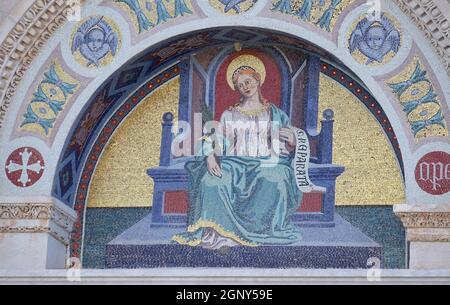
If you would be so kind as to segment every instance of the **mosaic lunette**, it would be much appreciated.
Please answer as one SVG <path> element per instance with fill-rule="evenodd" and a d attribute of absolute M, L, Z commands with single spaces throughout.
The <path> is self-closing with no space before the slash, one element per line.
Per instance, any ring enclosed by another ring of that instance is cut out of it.
<path fill-rule="evenodd" d="M 337 17 L 341 14 L 343 10 L 351 4 L 355 0 L 281 0 L 273 0 L 272 10 L 297 17 L 303 21 L 313 24 L 329 32 L 333 30 L 335 26 Z"/>
<path fill-rule="evenodd" d="M 77 89 L 79 83 L 63 71 L 59 63 L 55 60 L 44 74 L 44 78 L 39 84 L 36 90 L 33 94 L 31 101 L 27 107 L 23 120 L 20 126 L 21 129 L 28 131 L 35 132 L 48 137 L 53 128 L 58 116 Z"/>
<path fill-rule="evenodd" d="M 91 17 L 78 26 L 71 37 L 71 50 L 77 62 L 84 66 L 91 68 L 96 68 L 110 64 L 121 47 L 121 38 L 119 29 L 112 20 L 103 16 L 94 16 L 96 17 Z"/>
<path fill-rule="evenodd" d="M 402 106 L 408 122 L 410 126 L 411 131 L 416 139 L 435 136 L 448 136 L 448 132 L 438 95 L 424 67 L 418 58 L 415 58 L 411 64 L 399 75 L 388 81 L 387 84 L 391 89 Z"/>
<path fill-rule="evenodd" d="M 192 6 L 189 0 L 149 0 L 145 1 L 141 0 L 114 0 L 114 2 L 119 4 L 122 8 L 127 10 L 129 14 L 133 16 L 133 21 L 137 30 L 141 33 L 149 30 L 160 24 L 164 23 L 172 19 L 193 14 Z"/>

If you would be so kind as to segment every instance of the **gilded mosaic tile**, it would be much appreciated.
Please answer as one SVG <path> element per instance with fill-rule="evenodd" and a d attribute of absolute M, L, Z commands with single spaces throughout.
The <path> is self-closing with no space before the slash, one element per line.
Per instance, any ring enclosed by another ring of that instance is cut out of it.
<path fill-rule="evenodd" d="M 319 114 L 328 108 L 333 110 L 335 114 L 333 144 L 334 156 L 333 163 L 345 166 L 345 172 L 336 180 L 336 205 L 385 205 L 405 202 L 405 197 L 401 171 L 397 163 L 395 155 L 388 140 L 379 124 L 357 98 L 339 84 L 326 76 L 322 75 L 320 81 Z"/>
<path fill-rule="evenodd" d="M 395 156 L 381 128 L 371 115 L 351 93 L 326 76 L 322 76 L 320 96 L 319 113 L 330 107 L 335 112 L 334 163 L 346 166 L 344 174 L 337 179 L 336 200 L 336 205 L 371 205 L 400 203 L 404 202 L 404 188 L 400 170 L 397 164 Z M 147 130 L 154 129 L 159 130 L 162 113 L 169 111 L 177 114 L 178 88 L 178 78 L 150 96 L 146 102 L 140 106 L 140 111 L 132 114 L 116 133 L 107 148 L 97 168 L 92 184 L 88 202 L 90 207 L 129 207 L 134 206 L 145 207 L 151 205 L 153 181 L 146 175 L 143 169 L 156 166 L 159 162 L 160 132 L 149 134 Z M 131 141 L 129 145 L 119 145 L 119 139 L 127 139 Z M 139 154 L 140 147 L 148 147 L 148 151 L 144 154 Z M 132 181 L 132 185 L 122 183 L 124 181 Z M 140 157 L 126 159 L 131 155 Z M 374 183 L 381 180 L 385 182 L 382 184 Z M 161 102 L 164 95 L 165 104 Z M 122 175 L 127 171 L 126 178 Z"/>
<path fill-rule="evenodd" d="M 308 0 L 273 0 L 273 5 L 272 10 L 278 12 L 295 16 L 304 21 L 315 25 L 329 32 L 333 30 L 336 24 L 337 18 L 342 12 L 347 7 L 355 0 L 322 0 L 318 1 Z"/>
<path fill-rule="evenodd" d="M 44 136 L 49 136 L 60 113 L 76 91 L 79 84 L 76 80 L 66 73 L 63 70 L 58 61 L 51 62 L 51 64 L 36 89 L 26 110 L 20 128 L 22 130 L 40 134 Z"/>
<path fill-rule="evenodd" d="M 448 136 L 447 126 L 442 112 L 440 99 L 423 65 L 418 58 L 415 58 L 403 72 L 388 81 L 387 84 L 395 95 L 398 101 L 402 106 L 413 135 L 417 139 L 428 137 L 444 136 Z"/>
<path fill-rule="evenodd" d="M 221 12 L 225 13 L 229 15 L 235 15 L 240 14 L 246 12 L 251 9 L 258 0 L 209 0 L 209 4 L 216 9 Z"/>
<path fill-rule="evenodd" d="M 119 6 L 127 11 L 132 17 L 136 29 L 141 33 L 151 29 L 158 25 L 173 19 L 187 15 L 194 14 L 190 0 L 155 0 L 151 1 L 139 0 L 114 0 Z"/>
<path fill-rule="evenodd" d="M 146 173 L 147 168 L 158 166 L 160 159 L 161 127 L 161 119 L 164 112 L 174 112 L 176 121 L 178 110 L 179 88 L 179 76 L 166 84 L 150 95 L 134 110 L 113 135 L 98 164 L 91 185 L 88 200 L 88 207 L 148 207 L 152 205 L 153 191 L 153 181 Z"/>

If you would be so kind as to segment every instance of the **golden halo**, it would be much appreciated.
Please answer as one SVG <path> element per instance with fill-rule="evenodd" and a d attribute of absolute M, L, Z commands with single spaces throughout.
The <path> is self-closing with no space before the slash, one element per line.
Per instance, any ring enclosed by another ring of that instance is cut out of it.
<path fill-rule="evenodd" d="M 261 59 L 253 55 L 241 55 L 236 58 L 232 61 L 228 67 L 227 72 L 227 80 L 230 87 L 235 90 L 233 82 L 233 75 L 236 70 L 243 66 L 247 66 L 252 68 L 261 75 L 261 85 L 263 85 L 265 81 L 266 77 L 266 69 L 264 64 Z"/>

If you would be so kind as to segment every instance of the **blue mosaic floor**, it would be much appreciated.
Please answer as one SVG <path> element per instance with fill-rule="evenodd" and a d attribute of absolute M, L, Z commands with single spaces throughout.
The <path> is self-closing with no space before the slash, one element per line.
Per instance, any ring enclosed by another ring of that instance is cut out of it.
<path fill-rule="evenodd" d="M 107 247 L 107 267 L 112 268 L 143 268 L 166 267 L 241 267 L 276 268 L 366 268 L 368 259 L 375 256 L 381 260 L 381 247 L 376 243 L 338 215 L 336 215 L 336 226 L 332 228 L 301 228 L 302 239 L 296 243 L 286 246 L 235 247 L 230 249 L 226 253 L 178 245 L 171 242 L 171 237 L 183 230 L 170 228 L 150 228 L 151 222 L 151 216 L 147 217 L 109 243 Z"/>
<path fill-rule="evenodd" d="M 396 269 L 405 267 L 405 233 L 401 223 L 392 212 L 392 207 L 386 206 L 371 206 L 369 207 L 337 207 L 337 211 L 343 218 L 361 231 L 371 239 L 382 246 L 383 253 L 382 254 L 383 268 Z M 101 269 L 106 268 L 106 252 L 107 244 L 145 217 L 150 213 L 151 209 L 147 208 L 89 208 L 86 215 L 85 242 L 83 257 L 83 267 L 88 268 Z M 178 232 L 179 229 L 173 231 Z"/>

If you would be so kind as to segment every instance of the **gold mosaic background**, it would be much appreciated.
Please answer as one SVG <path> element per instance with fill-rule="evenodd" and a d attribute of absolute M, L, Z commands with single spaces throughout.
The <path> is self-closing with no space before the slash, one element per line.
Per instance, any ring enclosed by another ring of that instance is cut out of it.
<path fill-rule="evenodd" d="M 311 12 L 311 21 L 307 21 L 315 26 L 324 13 L 329 7 L 332 1 L 333 0 L 324 0 L 324 6 L 316 5 L 318 1 L 314 1 Z M 331 19 L 330 28 L 332 32 L 336 24 L 338 18 L 343 11 L 351 4 L 356 0 L 342 0 L 336 8 L 333 14 L 332 21 Z M 291 0 L 291 5 L 294 13 L 297 13 L 302 6 L 305 0 Z M 273 4 L 277 4 L 280 0 L 273 0 Z"/>
<path fill-rule="evenodd" d="M 386 205 L 404 202 L 404 189 L 401 174 L 392 149 L 380 126 L 358 99 L 339 84 L 325 76 L 321 76 L 320 105 L 320 113 L 330 107 L 335 113 L 334 146 L 334 163 L 346 166 L 346 171 L 337 179 L 336 194 L 336 205 Z M 153 183 L 146 173 L 147 168 L 158 166 L 161 135 L 161 118 L 164 112 L 170 111 L 177 115 L 179 92 L 179 79 L 176 78 L 153 93 L 138 107 L 116 131 L 99 162 L 91 184 L 88 202 L 88 207 L 147 207 L 151 205 L 153 192 Z"/>
<path fill-rule="evenodd" d="M 248 11 L 249 10 L 254 6 L 255 2 L 252 0 L 247 0 L 239 4 L 239 6 L 241 9 L 241 14 Z M 225 5 L 221 2 L 218 0 L 209 0 L 210 5 L 219 11 L 223 13 L 224 13 Z M 225 13 L 228 15 L 237 15 L 240 13 L 238 13 L 233 9 Z M 203 1 L 205 0 L 201 0 Z"/>
<path fill-rule="evenodd" d="M 144 14 L 155 27 L 158 26 L 157 21 L 158 20 L 157 13 L 157 8 L 154 1 L 142 0 L 137 0 L 140 6 L 141 10 Z M 127 12 L 131 19 L 135 29 L 138 34 L 140 29 L 138 21 L 135 13 L 126 3 L 122 2 L 114 1 L 113 3 L 119 7 L 123 10 Z M 163 3 L 167 10 L 170 15 L 174 17 L 175 9 L 175 1 L 172 0 L 168 2 L 164 0 Z M 193 7 L 190 0 L 186 0 L 185 3 L 189 10 L 194 11 Z M 150 12 L 146 7 L 148 2 L 153 6 Z M 174 20 L 174 18 L 169 18 L 166 22 Z M 175 18 L 176 19 L 183 16 L 179 16 Z M 153 27 L 149 29 L 150 31 Z M 206 1 L 202 0 L 200 1 Z"/>
<path fill-rule="evenodd" d="M 386 205 L 404 202 L 404 186 L 400 168 L 397 163 L 395 154 L 381 127 L 373 116 L 357 98 L 339 84 L 325 75 L 321 75 L 319 110 L 321 114 L 327 108 L 334 110 L 335 116 L 333 146 L 333 163 L 345 166 L 345 172 L 337 178 L 336 189 L 336 205 Z"/>
<path fill-rule="evenodd" d="M 90 188 L 88 199 L 88 207 L 147 207 L 151 206 L 153 195 L 153 182 L 146 172 L 148 168 L 159 166 L 159 160 L 161 137 L 161 129 L 162 115 L 166 112 L 173 112 L 177 121 L 178 113 L 179 87 L 179 76 L 167 83 L 147 97 L 126 119 L 116 131 L 105 150 L 97 166 Z"/>

